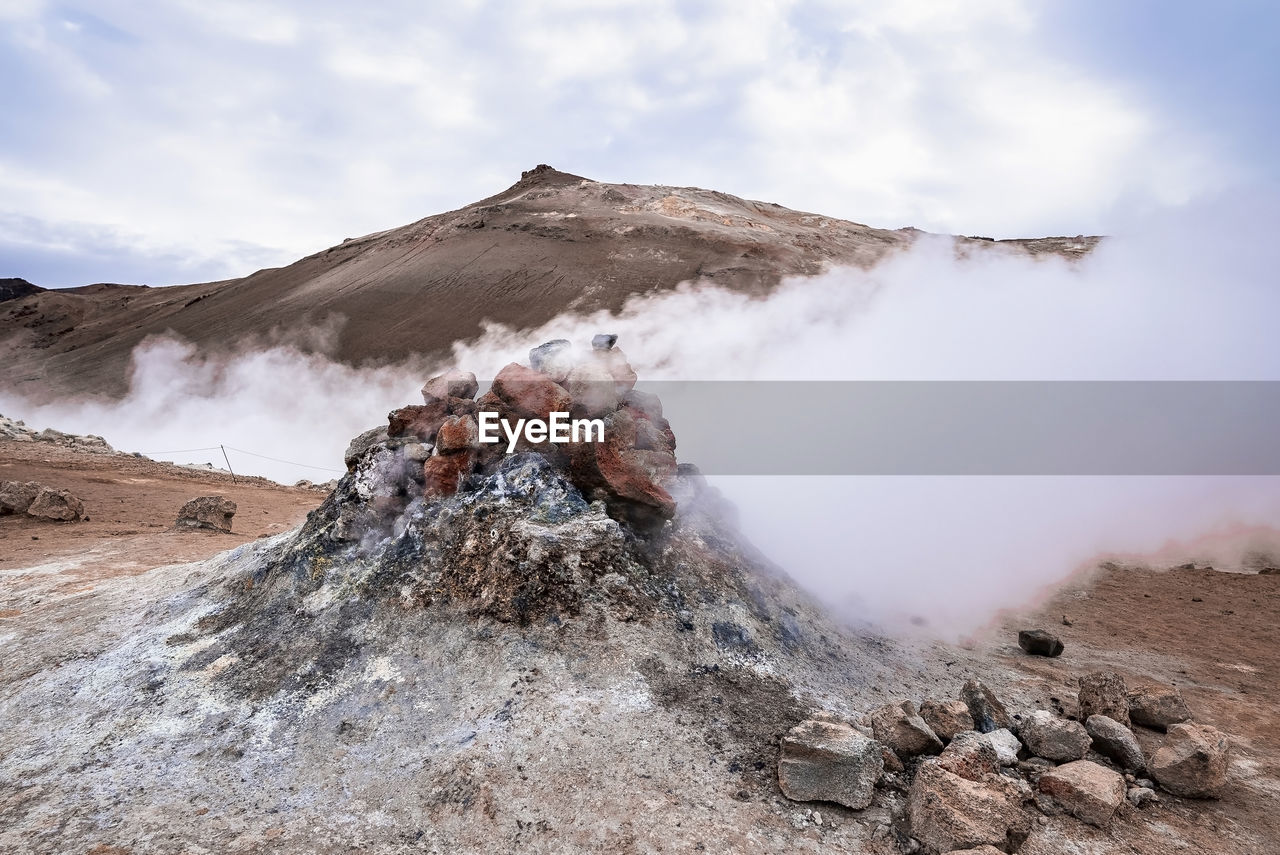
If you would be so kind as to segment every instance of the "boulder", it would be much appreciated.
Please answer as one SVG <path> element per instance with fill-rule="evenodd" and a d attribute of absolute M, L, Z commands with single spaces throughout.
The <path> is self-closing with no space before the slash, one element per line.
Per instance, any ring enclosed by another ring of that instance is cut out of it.
<path fill-rule="evenodd" d="M 384 426 L 379 426 L 368 430 L 351 440 L 344 455 L 344 462 L 348 470 L 352 470 L 363 456 L 373 447 L 384 443 L 389 439 L 388 428 Z"/>
<path fill-rule="evenodd" d="M 1064 646 L 1060 639 L 1045 630 L 1035 629 L 1037 630 L 1023 630 L 1018 633 L 1018 643 L 1022 650 L 1031 655 L 1050 657 L 1057 657 L 1063 652 Z"/>
<path fill-rule="evenodd" d="M 921 703 L 919 710 L 920 716 L 939 738 L 948 743 L 959 733 L 975 729 L 974 721 L 966 704 L 959 700 L 936 701 L 926 700 Z"/>
<path fill-rule="evenodd" d="M 563 383 L 574 365 L 571 342 L 564 339 L 557 339 L 545 343 L 530 350 L 529 355 L 530 365 L 533 371 L 546 375 L 556 383 Z"/>
<path fill-rule="evenodd" d="M 1132 723 L 1161 731 L 1167 731 L 1170 726 L 1189 721 L 1192 717 L 1189 709 L 1179 690 L 1173 686 L 1151 685 L 1136 686 L 1128 692 L 1129 712 Z"/>
<path fill-rule="evenodd" d="M 961 699 L 966 704 L 974 723 L 975 728 L 981 732 L 987 733 L 1002 728 L 1013 731 L 1013 722 L 1004 706 L 990 689 L 979 681 L 971 680 L 964 684 L 961 691 Z"/>
<path fill-rule="evenodd" d="M 1123 775 L 1089 760 L 1078 760 L 1057 767 L 1042 774 L 1037 783 L 1038 789 L 1058 802 L 1068 813 L 1085 822 L 1098 827 L 1103 827 L 1109 822 L 1126 798 L 1127 789 Z"/>
<path fill-rule="evenodd" d="M 1093 715 L 1086 720 L 1085 727 L 1092 740 L 1094 748 L 1101 754 L 1112 759 L 1123 769 L 1128 772 L 1138 772 L 1145 768 L 1146 762 L 1140 746 L 1133 733 L 1114 719 L 1100 715 Z"/>
<path fill-rule="evenodd" d="M 615 382 L 612 375 L 605 366 L 595 362 L 587 362 L 573 367 L 569 372 L 565 384 L 572 399 L 572 412 L 576 417 L 594 418 L 603 416 L 618 409 L 619 403 Z"/>
<path fill-rule="evenodd" d="M 444 373 L 431 378 L 423 386 L 421 392 L 425 404 L 429 405 L 452 398 L 463 399 L 473 399 L 478 390 L 478 382 L 475 374 L 457 369 L 450 369 Z"/>
<path fill-rule="evenodd" d="M 550 412 L 571 412 L 571 399 L 568 392 L 547 375 L 512 362 L 499 371 L 493 382 L 492 393 L 518 417 L 548 420 Z"/>
<path fill-rule="evenodd" d="M 910 700 L 880 707 L 869 714 L 870 723 L 876 739 L 888 747 L 903 759 L 924 754 L 938 754 L 943 748 L 943 743 L 919 715 L 915 706 Z"/>
<path fill-rule="evenodd" d="M 37 482 L 0 481 L 0 515 L 25 514 L 43 487 Z"/>
<path fill-rule="evenodd" d="M 943 768 L 938 759 L 928 759 L 922 763 L 911 786 L 908 797 L 908 810 L 912 836 L 919 840 L 926 853 L 940 853 L 992 844 L 1007 851 L 1015 851 L 1031 829 L 1031 818 L 1022 808 L 1025 786 L 998 775 L 988 775 L 979 781 L 972 781 Z"/>
<path fill-rule="evenodd" d="M 1008 728 L 1000 728 L 984 735 L 992 745 L 1002 766 L 1012 766 L 1018 763 L 1018 754 L 1023 746 L 1017 737 Z"/>
<path fill-rule="evenodd" d="M 26 515 L 39 519 L 62 522 L 80 520 L 84 515 L 84 506 L 80 499 L 68 491 L 42 487 L 26 509 Z"/>
<path fill-rule="evenodd" d="M 464 450 L 448 454 L 439 454 L 428 459 L 423 465 L 423 496 L 429 498 L 440 498 L 450 496 L 456 493 L 465 477 L 471 473 L 477 456 L 473 450 Z"/>
<path fill-rule="evenodd" d="M 1079 699 L 1080 717 L 1086 720 L 1093 715 L 1101 715 L 1106 716 L 1127 727 L 1130 725 L 1128 691 L 1123 677 L 1114 672 L 1093 672 L 1080 678 Z"/>
<path fill-rule="evenodd" d="M 675 456 L 669 452 L 636 449 L 636 419 L 625 409 L 605 416 L 605 440 L 601 442 L 582 442 L 569 445 L 571 481 L 588 497 L 599 490 L 611 516 L 642 530 L 660 527 L 662 522 L 674 516 L 676 504 L 665 485 L 673 479 L 677 470 Z"/>
<path fill-rule="evenodd" d="M 236 503 L 220 495 L 198 497 L 187 502 L 180 509 L 176 523 L 177 528 L 210 530 L 230 533 L 232 529 L 232 519 L 237 509 Z"/>
<path fill-rule="evenodd" d="M 615 347 L 608 350 L 593 350 L 592 355 L 597 363 L 602 364 L 611 374 L 614 378 L 618 394 L 623 395 L 633 389 L 637 380 L 637 376 L 627 360 L 622 350 Z"/>
<path fill-rule="evenodd" d="M 414 437 L 425 442 L 433 442 L 440 426 L 447 414 L 448 405 L 446 401 L 435 401 L 429 404 L 405 406 L 388 414 L 388 436 L 392 438 L 403 437 Z"/>
<path fill-rule="evenodd" d="M 807 720 L 792 729 L 781 739 L 778 775 L 780 788 L 787 798 L 798 801 L 831 801 L 853 809 L 863 809 L 871 803 L 876 782 L 884 771 L 880 745 L 846 724 L 829 721 Z"/>
<path fill-rule="evenodd" d="M 1091 747 L 1092 740 L 1085 727 L 1078 722 L 1062 718 L 1046 710 L 1035 710 L 1021 722 L 1018 736 L 1032 754 L 1057 762 L 1064 762 L 1082 759 Z"/>
<path fill-rule="evenodd" d="M 1196 798 L 1213 798 L 1218 796 L 1226 784 L 1229 759 L 1229 744 L 1226 735 L 1209 726 L 1182 722 L 1169 727 L 1167 740 L 1152 756 L 1148 765 L 1151 776 L 1165 790 L 1175 795 Z"/>
<path fill-rule="evenodd" d="M 952 773 L 966 779 L 976 781 L 982 780 L 984 775 L 997 773 L 1000 768 L 1000 760 L 995 748 L 988 736 L 972 730 L 957 733 L 938 757 L 939 766 Z"/>
<path fill-rule="evenodd" d="M 441 455 L 468 450 L 477 447 L 479 437 L 477 421 L 473 415 L 448 416 L 442 423 L 439 429 L 436 440 L 436 447 Z"/>

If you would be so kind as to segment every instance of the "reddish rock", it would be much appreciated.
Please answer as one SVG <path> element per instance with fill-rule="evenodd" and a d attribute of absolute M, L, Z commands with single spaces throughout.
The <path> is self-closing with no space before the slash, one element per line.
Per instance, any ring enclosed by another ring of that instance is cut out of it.
<path fill-rule="evenodd" d="M 428 498 L 440 498 L 450 496 L 456 493 L 463 479 L 472 471 L 475 461 L 475 454 L 470 450 L 455 453 L 438 455 L 430 458 L 423 464 L 423 495 Z"/>
<path fill-rule="evenodd" d="M 473 399 L 478 389 L 477 377 L 472 373 L 456 369 L 452 369 L 442 374 L 432 378 L 424 385 L 421 391 L 424 401 L 427 405 L 452 398 Z"/>
<path fill-rule="evenodd" d="M 5 481 L 0 483 L 0 515 L 21 514 L 25 513 L 43 488 L 38 482 L 29 482 Z"/>
<path fill-rule="evenodd" d="M 437 435 L 436 446 L 441 454 L 447 454 L 471 449 L 478 444 L 478 427 L 475 417 L 468 415 L 460 415 L 446 418 L 441 425 Z"/>
<path fill-rule="evenodd" d="M 631 522 L 641 527 L 650 527 L 674 516 L 676 503 L 661 483 L 675 474 L 677 465 L 673 454 L 635 449 L 636 421 L 628 412 L 620 411 L 605 417 L 605 442 L 580 442 L 570 446 L 570 478 L 589 497 L 594 490 L 603 490 L 611 515 Z"/>
<path fill-rule="evenodd" d="M 447 401 L 439 400 L 430 404 L 405 406 L 388 414 L 388 436 L 393 437 L 413 436 L 425 442 L 433 442 L 437 432 L 447 413 Z"/>
<path fill-rule="evenodd" d="M 1210 726 L 1186 723 L 1169 726 L 1167 741 L 1152 755 L 1149 766 L 1152 777 L 1168 792 L 1184 797 L 1205 798 L 1217 797 L 1227 784 L 1229 761 L 1229 741 L 1223 733 Z"/>
<path fill-rule="evenodd" d="M 447 399 L 447 411 L 449 415 L 474 415 L 478 409 L 478 402 L 470 398 L 451 397 Z"/>
<path fill-rule="evenodd" d="M 511 363 L 502 369 L 494 379 L 492 391 L 517 417 L 548 419 L 551 412 L 571 412 L 571 399 L 569 393 L 548 376 L 516 363 Z"/>
<path fill-rule="evenodd" d="M 80 499 L 66 490 L 56 490 L 48 488 L 41 488 L 26 510 L 27 515 L 37 518 L 55 521 L 77 521 L 84 517 L 84 507 Z"/>
<path fill-rule="evenodd" d="M 908 806 L 912 836 L 919 840 L 925 853 L 938 853 L 992 844 L 1006 851 L 1015 851 L 1031 829 L 1031 818 L 1023 809 L 1025 783 L 990 774 L 975 782 L 945 770 L 938 760 L 930 759 L 921 764 L 909 791 Z"/>
<path fill-rule="evenodd" d="M 1098 827 L 1104 827 L 1125 800 L 1127 789 L 1123 775 L 1087 760 L 1078 760 L 1057 767 L 1044 773 L 1039 779 L 1037 786 L 1040 791 L 1053 797 L 1068 813 L 1085 822 Z"/>
<path fill-rule="evenodd" d="M 933 731 L 945 742 L 952 740 L 957 734 L 974 729 L 974 722 L 966 704 L 959 700 L 936 701 L 927 699 L 920 704 L 920 715 Z"/>
<path fill-rule="evenodd" d="M 1130 716 L 1133 724 L 1139 725 L 1166 732 L 1170 726 L 1188 721 L 1192 718 L 1190 710 L 1177 687 L 1149 684 L 1136 687 L 1128 692 Z"/>
<path fill-rule="evenodd" d="M 592 355 L 597 363 L 603 365 L 613 378 L 615 383 L 617 394 L 622 395 L 631 391 L 637 382 L 637 376 L 627 360 L 622 350 L 615 348 L 607 350 L 593 350 Z"/>

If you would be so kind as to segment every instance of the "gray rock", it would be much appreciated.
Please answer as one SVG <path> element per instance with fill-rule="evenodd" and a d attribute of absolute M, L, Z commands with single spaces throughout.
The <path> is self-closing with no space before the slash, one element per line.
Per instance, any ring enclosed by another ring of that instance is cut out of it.
<path fill-rule="evenodd" d="M 959 700 L 936 701 L 926 700 L 920 705 L 919 714 L 939 738 L 947 743 L 961 732 L 974 730 L 974 722 L 966 704 Z"/>
<path fill-rule="evenodd" d="M 592 337 L 591 345 L 594 350 L 611 350 L 615 345 L 618 339 L 617 334 L 598 334 Z"/>
<path fill-rule="evenodd" d="M 938 757 L 938 764 L 947 771 L 969 780 L 980 781 L 984 775 L 998 773 L 1000 768 L 1000 758 L 988 735 L 969 730 L 955 734 L 951 741 Z"/>
<path fill-rule="evenodd" d="M 478 389 L 478 380 L 473 372 L 451 369 L 428 380 L 420 390 L 425 404 L 430 404 L 440 401 L 447 401 L 452 398 L 459 399 L 473 399 Z"/>
<path fill-rule="evenodd" d="M 0 515 L 25 514 L 43 487 L 39 483 L 34 482 L 0 481 Z"/>
<path fill-rule="evenodd" d="M 1173 686 L 1143 685 L 1131 689 L 1128 693 L 1129 710 L 1132 723 L 1165 732 L 1172 725 L 1190 721 L 1192 717 L 1189 709 L 1179 690 Z"/>
<path fill-rule="evenodd" d="M 944 744 L 919 715 L 914 704 L 908 700 L 899 703 L 886 705 L 870 712 L 869 719 L 876 739 L 888 747 L 903 759 L 923 754 L 936 754 L 942 750 Z"/>
<path fill-rule="evenodd" d="M 1127 727 L 1130 725 L 1128 692 L 1124 679 L 1116 672 L 1093 672 L 1080 678 L 1079 701 L 1081 718 L 1086 720 L 1093 715 L 1104 715 Z"/>
<path fill-rule="evenodd" d="M 1078 760 L 1058 767 L 1043 774 L 1037 783 L 1038 790 L 1050 796 L 1073 816 L 1094 826 L 1103 827 L 1109 822 L 1126 798 L 1127 789 L 1122 775 L 1096 763 L 1086 760 Z"/>
<path fill-rule="evenodd" d="M 1089 717 L 1085 723 L 1085 727 L 1099 753 L 1112 759 L 1122 768 L 1129 772 L 1138 772 L 1145 768 L 1146 761 L 1138 741 L 1130 730 L 1109 717 L 1101 715 L 1094 715 Z"/>
<path fill-rule="evenodd" d="M 80 520 L 84 515 L 84 507 L 81 500 L 66 490 L 58 490 L 42 487 L 26 510 L 27 515 L 39 519 L 62 522 Z"/>
<path fill-rule="evenodd" d="M 1153 755 L 1148 765 L 1151 776 L 1165 790 L 1176 795 L 1195 798 L 1213 798 L 1218 796 L 1226 784 L 1229 761 L 1229 744 L 1226 736 L 1214 728 L 1204 725 L 1183 723 L 1170 726 L 1166 741 Z"/>
<path fill-rule="evenodd" d="M 563 339 L 557 339 L 545 343 L 529 350 L 530 367 L 534 370 L 547 375 L 554 381 L 558 383 L 564 382 L 573 366 L 573 362 L 570 341 Z"/>
<path fill-rule="evenodd" d="M 237 509 L 236 503 L 220 495 L 195 498 L 184 504 L 179 512 L 176 527 L 191 529 L 202 529 L 226 532 L 231 531 L 233 517 Z"/>
<path fill-rule="evenodd" d="M 1014 766 L 1018 761 L 1018 754 L 1023 746 L 1017 737 L 1008 728 L 1001 728 L 985 734 L 995 750 L 1002 766 Z"/>
<path fill-rule="evenodd" d="M 1134 807 L 1139 808 L 1151 803 L 1159 803 L 1159 797 L 1153 789 L 1145 787 L 1132 787 L 1128 789 L 1126 796 L 1128 800 Z"/>
<path fill-rule="evenodd" d="M 1027 654 L 1049 657 L 1057 657 L 1063 652 L 1064 648 L 1062 641 L 1047 631 L 1037 629 L 1035 630 L 1023 630 L 1018 633 L 1018 644 Z"/>
<path fill-rule="evenodd" d="M 980 781 L 972 781 L 946 770 L 936 758 L 922 762 L 909 791 L 908 805 L 911 833 L 921 844 L 924 852 L 937 853 L 989 845 L 1013 852 L 1031 830 L 1031 819 L 1022 806 L 1025 796 L 1023 788 L 1013 781 L 998 775 L 987 775 Z"/>
<path fill-rule="evenodd" d="M 1082 759 L 1090 748 L 1092 740 L 1085 727 L 1078 722 L 1062 718 L 1044 710 L 1035 710 L 1022 721 L 1019 730 L 1019 737 L 1030 752 L 1037 756 L 1058 762 L 1065 762 Z"/>
<path fill-rule="evenodd" d="M 369 429 L 351 440 L 344 455 L 344 462 L 348 470 L 352 470 L 370 449 L 377 445 L 385 444 L 389 440 L 387 425 L 383 425 Z"/>
<path fill-rule="evenodd" d="M 853 809 L 863 809 L 871 803 L 876 782 L 884 770 L 880 746 L 848 725 L 829 721 L 807 720 L 791 730 L 781 739 L 778 775 L 780 788 L 787 798 L 797 801 L 832 801 Z"/>
<path fill-rule="evenodd" d="M 966 704 L 974 723 L 975 728 L 981 732 L 988 733 L 1001 728 L 1013 731 L 1013 722 L 1004 706 L 990 689 L 979 681 L 971 680 L 964 684 L 961 691 L 961 700 Z"/>
<path fill-rule="evenodd" d="M 1031 757 L 1024 761 L 1018 761 L 1016 765 L 1018 771 L 1030 780 L 1034 780 L 1044 773 L 1056 767 L 1054 762 L 1042 757 Z"/>

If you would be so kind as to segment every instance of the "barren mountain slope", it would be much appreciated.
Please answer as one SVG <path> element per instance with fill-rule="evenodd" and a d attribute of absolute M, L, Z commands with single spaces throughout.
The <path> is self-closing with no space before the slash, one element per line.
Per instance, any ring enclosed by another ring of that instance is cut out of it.
<path fill-rule="evenodd" d="M 401 360 L 413 353 L 434 354 L 478 333 L 485 318 L 520 328 L 540 324 L 566 310 L 618 309 L 629 296 L 673 287 L 684 281 L 706 281 L 737 289 L 767 289 L 785 276 L 815 274 L 831 264 L 868 265 L 915 239 L 914 229 L 884 230 L 701 189 L 601 183 L 539 166 L 506 191 L 459 210 L 432 216 L 407 226 L 352 239 L 283 268 L 263 270 L 241 279 L 160 289 L 110 285 L 38 293 L 0 303 L 0 342 L 9 341 L 5 356 L 12 367 L 0 383 L 41 400 L 67 392 L 119 394 L 126 387 L 129 352 L 147 336 L 172 330 L 209 351 L 250 336 L 307 328 L 330 320 L 341 323 L 332 355 L 342 361 Z M 999 242 L 1028 251 L 1077 255 L 1094 246 L 1094 238 Z M 991 246 L 987 240 L 960 239 L 973 247 Z"/>

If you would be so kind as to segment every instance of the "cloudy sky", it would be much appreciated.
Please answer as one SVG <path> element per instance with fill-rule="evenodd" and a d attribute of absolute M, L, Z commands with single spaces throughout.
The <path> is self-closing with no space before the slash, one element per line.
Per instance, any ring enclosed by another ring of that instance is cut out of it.
<path fill-rule="evenodd" d="M 1280 89 L 1280 14 L 1270 2 L 919 0 L 884 2 L 573 0 L 342 3 L 95 0 L 91 3 L 0 0 L 0 273 L 52 286 L 112 281 L 166 284 L 229 277 L 284 263 L 342 240 L 463 205 L 503 189 L 538 162 L 605 181 L 703 186 L 877 225 L 1001 236 L 1109 232 L 1135 216 L 1277 179 Z"/>

